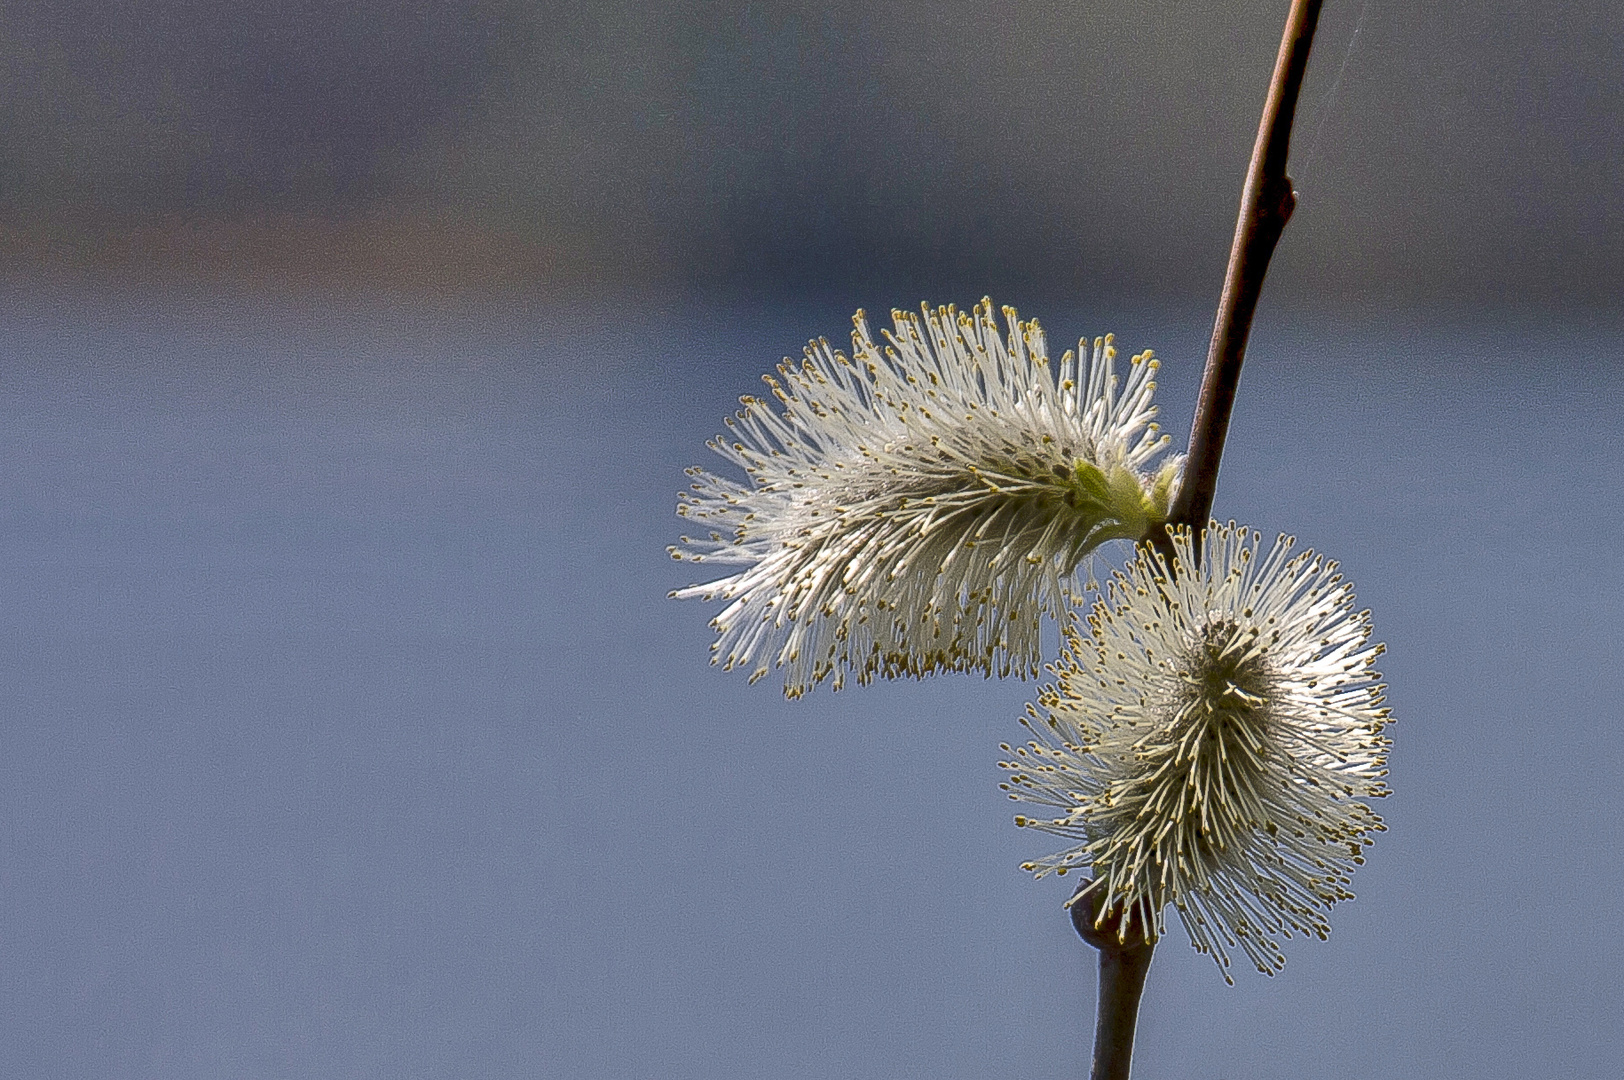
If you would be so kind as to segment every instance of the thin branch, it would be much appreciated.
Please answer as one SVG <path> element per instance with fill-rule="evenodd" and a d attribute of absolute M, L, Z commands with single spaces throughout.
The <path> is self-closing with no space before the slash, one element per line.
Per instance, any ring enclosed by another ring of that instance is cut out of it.
<path fill-rule="evenodd" d="M 1169 515 L 1169 525 L 1191 527 L 1197 543 L 1210 515 L 1225 438 L 1251 325 L 1270 259 L 1297 200 L 1286 166 L 1295 110 L 1323 0 L 1292 0 L 1243 190 L 1237 224 L 1196 409 L 1182 485 Z M 1123 911 L 1112 911 L 1102 918 L 1097 899 L 1105 890 L 1095 890 L 1087 896 L 1075 897 L 1070 911 L 1074 927 L 1084 940 L 1099 950 L 1099 986 L 1092 1080 L 1128 1080 L 1139 1005 L 1155 946 L 1136 912 L 1122 933 Z M 1164 531 L 1150 537 L 1150 543 L 1171 557 L 1170 535 Z"/>
<path fill-rule="evenodd" d="M 1084 941 L 1099 950 L 1097 1012 L 1091 1080 L 1128 1080 L 1139 1006 L 1155 947 L 1137 914 L 1129 920 L 1126 934 L 1122 933 L 1120 909 L 1100 919 L 1099 898 L 1104 890 L 1095 890 L 1087 896 L 1075 897 L 1070 910 L 1073 926 Z"/>
<path fill-rule="evenodd" d="M 1294 0 L 1289 13 L 1242 194 L 1238 219 L 1192 428 L 1183 481 L 1169 517 L 1169 524 L 1190 526 L 1198 536 L 1209 520 L 1229 420 L 1255 309 L 1274 248 L 1295 207 L 1296 195 L 1286 169 L 1292 124 L 1322 0 Z"/>

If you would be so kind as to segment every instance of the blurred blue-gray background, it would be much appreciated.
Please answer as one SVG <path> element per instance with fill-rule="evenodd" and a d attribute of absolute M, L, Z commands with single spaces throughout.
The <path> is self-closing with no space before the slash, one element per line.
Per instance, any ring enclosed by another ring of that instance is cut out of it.
<path fill-rule="evenodd" d="M 1167 429 L 1186 430 L 1242 174 L 1286 3 L 1206 4 L 411 3 L 34 2 L 7 3 L 0 27 L 0 890 L 0 1075 L 38 1077 L 1063 1078 L 1084 1072 L 1092 1023 L 1093 962 L 1059 910 L 1067 886 L 1018 872 L 1044 838 L 1015 830 L 993 765 L 1034 685 L 950 677 L 784 699 L 706 666 L 706 608 L 664 599 L 689 577 L 667 557 L 675 493 L 740 393 L 813 334 L 840 340 L 852 309 L 993 297 L 1041 318 L 1056 345 L 1105 331 L 1160 354 Z M 1624 1053 L 1624 747 L 1621 743 L 1624 328 L 1621 198 L 1624 32 L 1609 5 L 1330 2 L 1305 93 L 1294 168 L 1303 192 L 1260 310 L 1215 509 L 1336 555 L 1374 613 L 1397 717 L 1389 821 L 1327 943 L 1297 943 L 1283 975 L 1223 980 L 1175 934 L 1158 954 L 1144 1005 L 1136 1077 L 1611 1077 Z"/>

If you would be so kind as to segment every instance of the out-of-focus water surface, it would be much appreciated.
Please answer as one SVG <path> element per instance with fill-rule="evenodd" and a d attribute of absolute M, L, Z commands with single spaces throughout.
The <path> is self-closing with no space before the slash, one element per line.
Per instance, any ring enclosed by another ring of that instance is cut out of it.
<path fill-rule="evenodd" d="M 816 693 L 797 703 L 706 666 L 706 608 L 664 599 L 689 571 L 666 557 L 675 492 L 739 393 L 811 334 L 841 335 L 845 302 L 723 309 L 656 299 L 586 309 L 494 303 L 479 310 L 190 300 L 75 301 L 28 293 L 7 298 L 0 337 L 0 1075 L 38 1077 L 416 1077 L 727 1078 L 1075 1077 L 1084 1070 L 1092 1024 L 1093 962 L 1060 911 L 1066 882 L 1030 882 L 1016 867 L 1046 840 L 1013 828 L 994 764 L 1033 685 L 954 678 Z M 1334 553 L 1374 613 L 1397 717 L 1388 824 L 1326 944 L 1297 942 L 1278 978 L 1239 973 L 1233 989 L 1173 931 L 1149 978 L 1135 1076 L 1292 1078 L 1606 1076 L 1624 1056 L 1621 564 L 1624 334 L 1583 324 L 1438 319 L 1402 326 L 1274 312 L 1265 303 L 1235 416 L 1216 512 Z M 1169 429 L 1183 439 L 1208 312 L 1035 311 L 1056 341 L 1114 328 L 1127 350 L 1157 346 Z"/>

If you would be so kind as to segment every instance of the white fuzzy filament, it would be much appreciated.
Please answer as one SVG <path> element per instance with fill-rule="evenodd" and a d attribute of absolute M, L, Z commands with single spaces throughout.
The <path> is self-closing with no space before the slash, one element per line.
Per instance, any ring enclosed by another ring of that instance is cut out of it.
<path fill-rule="evenodd" d="M 1169 442 L 1152 421 L 1155 362 L 1148 351 L 1134 357 L 1125 384 L 1118 386 L 1111 338 L 1096 339 L 1091 351 L 1067 352 L 1052 372 L 1042 329 L 1004 307 L 1007 337 L 1000 333 L 990 300 L 969 312 L 925 306 L 921 315 L 893 311 L 894 328 L 876 342 L 861 311 L 855 316 L 850 359 L 821 339 L 810 343 L 799 365 L 786 360 L 767 382 L 780 408 L 751 396 L 712 448 L 745 471 L 747 485 L 696 468 L 677 512 L 708 531 L 670 549 L 676 559 L 742 566 L 736 573 L 672 592 L 673 597 L 723 600 L 712 658 L 727 667 L 747 666 L 754 681 L 776 666 L 786 669 L 786 692 L 794 697 L 830 675 L 837 689 L 849 671 L 860 681 L 945 670 L 1036 675 L 1044 619 L 1058 617 L 1073 596 L 1076 571 L 1092 550 L 1111 539 L 1137 539 L 1164 520 L 1182 459 L 1167 459 L 1153 475 L 1146 470 Z"/>
<path fill-rule="evenodd" d="M 1208 529 L 1198 564 L 1187 531 L 1175 533 L 1173 564 L 1142 546 L 1135 562 L 1111 579 L 1088 619 L 1088 634 L 1070 626 L 1054 686 L 1046 687 L 1023 723 L 1039 737 L 1014 751 L 1005 788 L 1013 798 L 1056 808 L 1058 817 L 1017 819 L 1017 823 L 1074 840 L 1076 846 L 1025 865 L 1036 873 L 1092 870 L 1085 894 L 1102 890 L 1102 911 L 1133 911 L 1159 937 L 1167 904 L 1173 904 L 1195 947 L 1228 968 L 1228 948 L 1240 947 L 1261 972 L 1271 973 L 1285 963 L 1276 937 L 1329 934 L 1325 911 L 1350 895 L 1350 875 L 1383 823 L 1362 800 L 1384 796 L 1387 722 L 1368 612 L 1354 612 L 1352 588 L 1330 563 L 1307 551 L 1292 557 L 1287 537 L 1259 559 L 1256 534 L 1232 524 Z"/>

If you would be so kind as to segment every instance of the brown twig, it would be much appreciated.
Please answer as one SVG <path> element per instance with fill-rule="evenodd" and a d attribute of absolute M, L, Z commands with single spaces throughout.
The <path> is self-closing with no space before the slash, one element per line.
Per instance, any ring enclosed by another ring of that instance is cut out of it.
<path fill-rule="evenodd" d="M 1229 419 L 1255 309 L 1274 248 L 1295 207 L 1296 195 L 1286 169 L 1292 124 L 1322 0 L 1293 0 L 1276 62 L 1242 194 L 1239 214 L 1192 427 L 1187 460 L 1179 493 L 1170 511 L 1169 524 L 1190 526 L 1197 538 L 1209 520 Z"/>
<path fill-rule="evenodd" d="M 1091 1076 L 1093 1080 L 1128 1080 L 1139 1005 L 1155 947 L 1139 917 L 1130 918 L 1124 934 L 1120 909 L 1101 919 L 1100 898 L 1104 890 L 1097 890 L 1086 896 L 1075 896 L 1070 910 L 1074 928 L 1084 941 L 1099 950 L 1098 1005 Z"/>
<path fill-rule="evenodd" d="M 1182 484 L 1169 515 L 1169 526 L 1190 526 L 1196 545 L 1210 516 L 1220 461 L 1253 316 L 1272 254 L 1297 201 L 1286 167 L 1294 115 L 1322 0 L 1292 0 L 1243 190 L 1234 238 L 1197 404 Z M 1128 1080 L 1139 1004 L 1155 945 L 1146 928 L 1131 920 L 1126 936 L 1118 932 L 1123 913 L 1111 912 L 1103 920 L 1093 899 L 1102 889 L 1072 904 L 1072 921 L 1079 934 L 1100 952 L 1099 989 L 1092 1080 Z M 1171 556 L 1170 533 L 1151 536 L 1151 544 Z"/>

